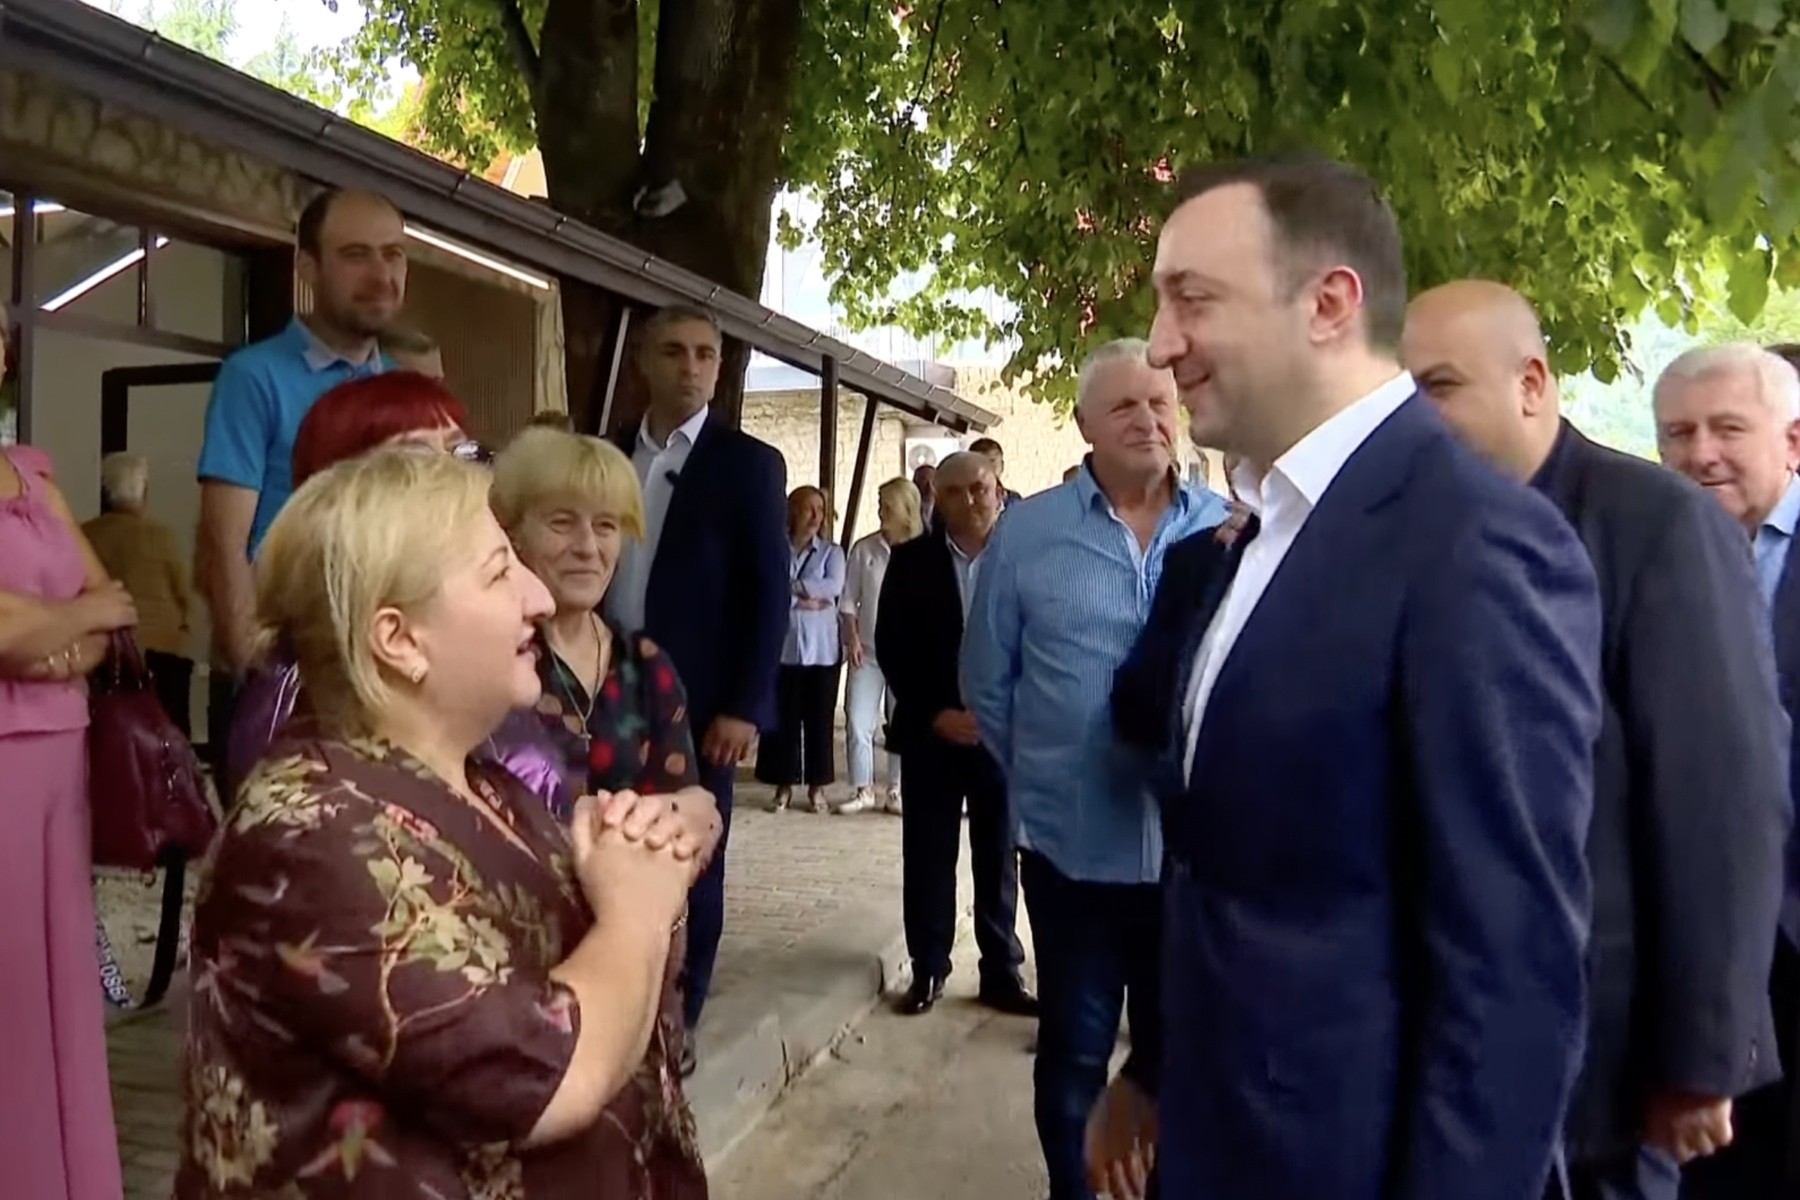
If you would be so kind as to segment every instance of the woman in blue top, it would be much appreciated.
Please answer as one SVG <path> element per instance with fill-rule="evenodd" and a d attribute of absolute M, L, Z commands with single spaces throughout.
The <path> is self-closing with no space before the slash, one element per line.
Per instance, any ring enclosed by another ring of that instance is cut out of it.
<path fill-rule="evenodd" d="M 777 727 L 760 739 L 755 770 L 757 780 L 777 787 L 773 809 L 781 812 L 789 806 L 794 786 L 805 782 L 813 812 L 829 812 L 825 789 L 834 781 L 833 726 L 839 664 L 842 657 L 837 605 L 845 584 L 846 564 L 842 550 L 825 537 L 827 501 L 817 487 L 803 486 L 790 493 L 787 506 L 790 549 L 790 620 L 777 683 Z"/>

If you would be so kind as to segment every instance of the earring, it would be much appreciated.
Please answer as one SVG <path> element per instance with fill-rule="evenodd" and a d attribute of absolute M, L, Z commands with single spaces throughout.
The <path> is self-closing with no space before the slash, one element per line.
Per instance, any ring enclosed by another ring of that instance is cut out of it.
<path fill-rule="evenodd" d="M 410 680 L 415 685 L 421 684 L 428 670 L 424 665 L 415 665 L 410 672 Z"/>

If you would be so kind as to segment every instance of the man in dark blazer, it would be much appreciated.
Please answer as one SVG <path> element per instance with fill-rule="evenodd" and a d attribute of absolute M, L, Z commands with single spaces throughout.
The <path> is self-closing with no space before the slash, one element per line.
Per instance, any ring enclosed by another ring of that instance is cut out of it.
<path fill-rule="evenodd" d="M 1018 1015 L 1035 1015 L 1037 1003 L 1018 977 L 1024 953 L 1016 932 L 1018 873 L 1013 819 L 1001 770 L 981 744 L 974 717 L 965 707 L 957 674 L 965 621 L 999 505 L 997 476 L 982 455 L 966 451 L 948 456 L 935 471 L 937 507 L 945 526 L 894 547 L 881 593 L 875 650 L 896 700 L 888 747 L 901 755 L 903 766 L 903 899 L 905 932 L 914 980 L 900 1007 L 909 1015 L 929 1011 L 942 996 L 955 942 L 957 866 L 966 801 L 974 892 L 975 935 L 980 953 L 979 1001 L 998 1010 Z"/>
<path fill-rule="evenodd" d="M 1173 368 L 1195 443 L 1240 455 L 1236 490 L 1255 517 L 1238 530 L 1198 535 L 1170 551 L 1143 639 L 1114 681 L 1117 734 L 1161 756 L 1166 843 L 1163 1038 L 1159 1072 L 1129 1085 L 1157 1091 L 1161 1194 L 1227 1200 L 1521 1200 L 1545 1189 L 1581 1052 L 1589 885 L 1584 856 L 1600 720 L 1598 586 L 1578 539 L 1546 499 L 1495 474 L 1455 441 L 1396 363 L 1407 292 L 1397 222 L 1369 179 L 1341 163 L 1296 160 L 1222 164 L 1189 174 L 1158 242 L 1151 363 Z"/>
<path fill-rule="evenodd" d="M 730 824 L 735 773 L 759 730 L 773 727 L 775 681 L 789 616 L 788 547 L 785 531 L 786 467 L 778 451 L 709 414 L 720 366 L 721 335 L 715 320 L 703 310 L 672 306 L 653 315 L 642 329 L 639 359 L 650 399 L 641 425 L 619 435 L 618 444 L 630 455 L 644 492 L 645 536 L 626 547 L 606 599 L 607 614 L 628 631 L 642 630 L 668 654 L 686 690 L 703 785 L 715 795 L 725 829 L 716 854 L 690 895 L 684 1004 L 689 1037 L 682 1056 L 684 1071 L 693 1068 L 693 1037 L 709 988 L 723 923 L 725 850 Z"/>
<path fill-rule="evenodd" d="M 1774 664 L 1746 539 L 1714 501 L 1688 481 L 1649 462 L 1593 444 L 1560 415 L 1558 391 L 1536 315 L 1523 297 L 1496 282 L 1462 281 L 1424 292 L 1409 308 L 1401 359 L 1454 432 L 1502 473 L 1533 485 L 1563 511 L 1587 549 L 1601 587 L 1604 707 L 1588 853 L 1595 894 L 1588 963 L 1589 1007 L 1587 1055 L 1566 1130 L 1573 1200 L 1673 1200 L 1680 1187 L 1680 1165 L 1708 1155 L 1732 1140 L 1732 1100 L 1775 1079 L 1781 1072 L 1766 990 L 1782 886 L 1782 851 L 1791 825 L 1785 721 L 1777 702 Z"/>
<path fill-rule="evenodd" d="M 1773 640 L 1781 703 L 1792 717 L 1800 691 L 1800 584 L 1789 549 L 1800 517 L 1800 486 L 1794 471 L 1800 460 L 1800 377 L 1779 357 L 1752 344 L 1738 343 L 1692 350 L 1671 363 L 1655 385 L 1654 408 L 1659 452 L 1665 464 L 1701 484 L 1739 528 L 1751 547 L 1759 591 L 1773 618 Z M 1742 1098 L 1734 1111 L 1735 1138 L 1731 1147 L 1687 1170 L 1682 1189 L 1683 1200 L 1789 1200 L 1800 1195 L 1800 1100 L 1796 1090 L 1800 1015 L 1800 874 L 1795 865 L 1795 841 L 1790 838 L 1780 934 L 1774 940 L 1774 960 L 1768 981 L 1784 1079 Z M 1800 745 L 1790 741 L 1789 794 L 1800 798 Z"/>

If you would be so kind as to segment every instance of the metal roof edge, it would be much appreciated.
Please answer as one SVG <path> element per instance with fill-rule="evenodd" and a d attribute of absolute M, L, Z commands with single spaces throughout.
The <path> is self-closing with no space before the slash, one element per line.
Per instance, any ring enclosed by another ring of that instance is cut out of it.
<path fill-rule="evenodd" d="M 32 75 L 47 76 L 315 179 L 382 192 L 416 219 L 530 267 L 604 288 L 642 304 L 699 303 L 714 311 L 726 333 L 783 362 L 818 374 L 827 358 L 837 360 L 839 384 L 920 416 L 968 431 L 997 425 L 999 415 L 697 275 L 574 220 L 545 204 L 517 195 L 77 0 L 0 0 L 0 64 Z"/>

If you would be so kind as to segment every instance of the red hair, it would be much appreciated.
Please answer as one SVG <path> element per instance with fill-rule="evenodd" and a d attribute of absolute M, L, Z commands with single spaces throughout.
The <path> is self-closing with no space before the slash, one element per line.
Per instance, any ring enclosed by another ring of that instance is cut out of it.
<path fill-rule="evenodd" d="M 292 454 L 292 481 L 296 488 L 314 474 L 342 460 L 356 457 L 402 434 L 451 426 L 467 430 L 467 412 L 459 400 L 438 381 L 412 371 L 387 371 L 380 374 L 349 380 L 329 390 L 313 405 L 298 427 Z"/>

